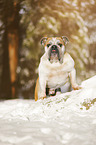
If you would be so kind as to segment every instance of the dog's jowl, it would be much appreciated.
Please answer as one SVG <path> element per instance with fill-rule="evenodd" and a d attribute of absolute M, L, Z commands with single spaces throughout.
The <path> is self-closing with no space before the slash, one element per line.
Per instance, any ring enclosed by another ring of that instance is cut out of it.
<path fill-rule="evenodd" d="M 69 41 L 67 37 L 63 36 L 61 37 L 45 37 L 41 39 L 41 43 L 44 47 L 45 48 L 45 52 L 43 56 L 41 57 L 39 67 L 39 76 L 36 83 L 35 92 L 35 101 L 39 100 L 37 99 L 42 99 L 46 98 L 46 95 L 52 95 L 56 94 L 56 91 L 59 90 L 59 91 L 61 90 L 60 88 L 66 84 L 70 77 L 70 82 L 72 86 L 73 89 L 78 89 L 80 88 L 76 82 L 76 71 L 74 67 L 74 61 L 70 55 L 66 52 L 65 47 Z"/>

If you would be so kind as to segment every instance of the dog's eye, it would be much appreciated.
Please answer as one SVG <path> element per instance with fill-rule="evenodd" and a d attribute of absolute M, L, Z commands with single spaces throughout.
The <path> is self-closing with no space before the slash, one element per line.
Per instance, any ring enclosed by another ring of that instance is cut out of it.
<path fill-rule="evenodd" d="M 47 44 L 47 48 L 48 47 L 52 44 Z"/>
<path fill-rule="evenodd" d="M 59 46 L 62 47 L 62 43 L 58 43 Z"/>

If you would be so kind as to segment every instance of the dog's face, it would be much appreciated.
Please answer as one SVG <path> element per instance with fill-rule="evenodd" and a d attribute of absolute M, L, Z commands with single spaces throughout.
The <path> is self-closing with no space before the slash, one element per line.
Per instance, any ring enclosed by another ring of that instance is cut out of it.
<path fill-rule="evenodd" d="M 69 41 L 67 37 L 63 36 L 61 37 L 44 37 L 41 39 L 41 43 L 44 47 L 45 49 L 45 53 L 47 53 L 48 61 L 49 59 L 50 63 L 57 62 L 59 61 L 61 64 L 63 62 L 63 58 L 65 50 L 65 46 Z"/>

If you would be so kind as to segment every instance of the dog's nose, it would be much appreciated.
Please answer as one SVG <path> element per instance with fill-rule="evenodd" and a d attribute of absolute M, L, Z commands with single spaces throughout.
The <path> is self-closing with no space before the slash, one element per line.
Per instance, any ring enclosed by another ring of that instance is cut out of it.
<path fill-rule="evenodd" d="M 57 46 L 56 45 L 52 45 L 51 49 L 52 48 L 51 50 L 53 53 L 57 51 Z"/>
<path fill-rule="evenodd" d="M 56 45 L 52 45 L 52 49 L 57 49 L 57 46 Z"/>

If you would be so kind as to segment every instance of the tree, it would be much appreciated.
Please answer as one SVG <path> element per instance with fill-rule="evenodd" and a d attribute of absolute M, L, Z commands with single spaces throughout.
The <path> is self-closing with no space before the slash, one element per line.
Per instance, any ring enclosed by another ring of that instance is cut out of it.
<path fill-rule="evenodd" d="M 2 0 L 2 7 L 3 5 L 2 11 L 3 15 L 2 18 L 2 22 L 4 26 L 3 41 L 3 63 L 2 72 L 1 89 L 2 93 L 6 99 L 11 98 L 11 97 L 14 98 L 16 97 L 16 73 L 18 58 L 18 54 L 19 38 L 19 24 L 20 18 L 19 14 L 20 6 L 20 2 L 17 0 L 12 1 L 8 0 L 4 0 L 3 2 Z"/>

